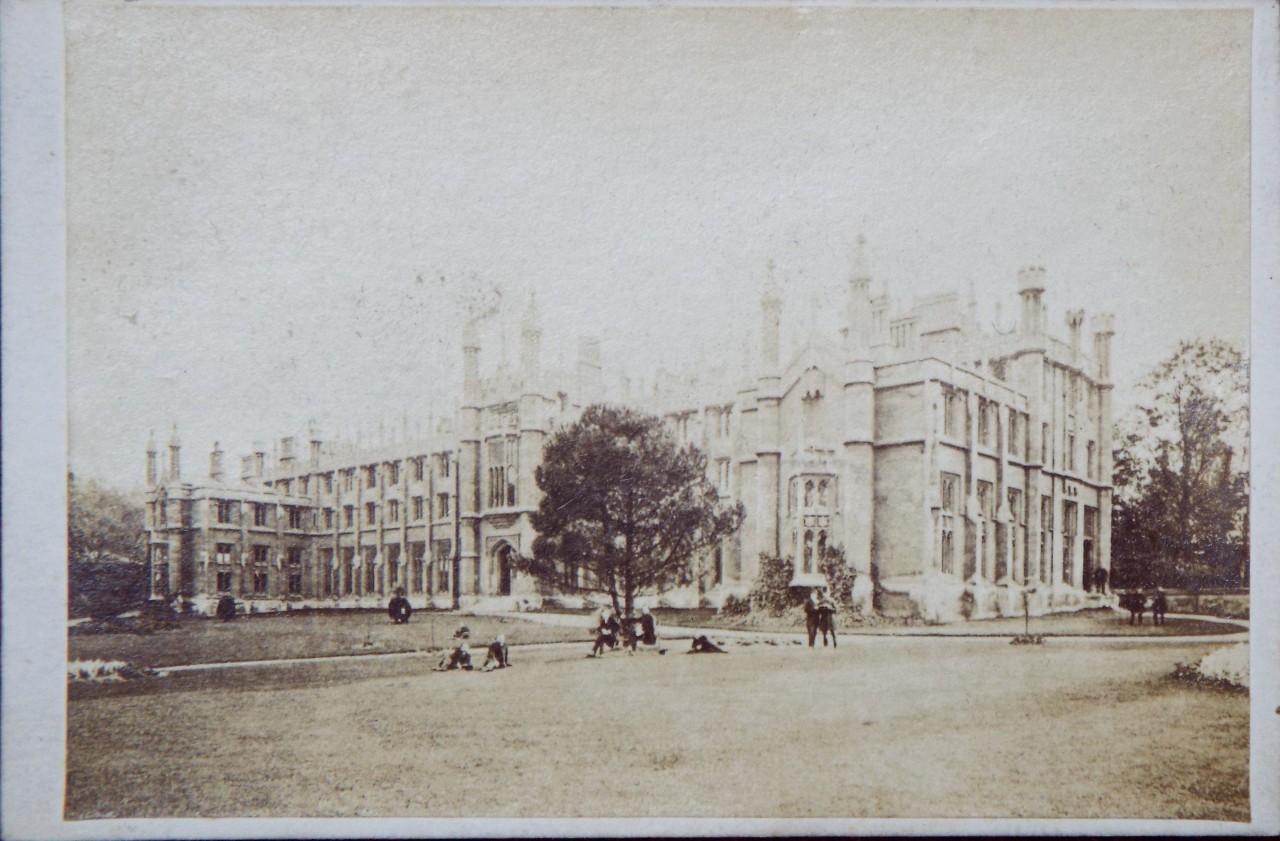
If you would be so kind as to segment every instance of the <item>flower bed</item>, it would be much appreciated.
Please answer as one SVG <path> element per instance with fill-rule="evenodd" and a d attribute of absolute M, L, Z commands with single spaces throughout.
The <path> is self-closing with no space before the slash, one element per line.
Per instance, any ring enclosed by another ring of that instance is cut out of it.
<path fill-rule="evenodd" d="M 1241 643 L 1219 649 L 1206 656 L 1195 664 L 1177 663 L 1173 674 L 1175 678 L 1235 691 L 1248 691 L 1250 683 L 1249 672 L 1249 644 Z"/>
<path fill-rule="evenodd" d="M 72 682 L 112 682 L 150 677 L 158 675 L 154 670 L 137 668 L 123 661 L 85 660 L 78 660 L 67 663 L 68 680 Z"/>

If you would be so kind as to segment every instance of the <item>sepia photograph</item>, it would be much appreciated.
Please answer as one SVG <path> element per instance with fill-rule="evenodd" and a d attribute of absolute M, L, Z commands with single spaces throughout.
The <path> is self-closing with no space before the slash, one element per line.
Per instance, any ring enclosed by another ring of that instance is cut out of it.
<path fill-rule="evenodd" d="M 1259 135 L 1275 140 L 1276 95 L 1260 92 L 1259 61 L 1276 61 L 1276 3 L 309 3 L 65 0 L 49 13 L 58 26 L 56 317 L 57 423 L 43 425 L 62 461 L 43 468 L 55 532 L 42 553 L 5 538 L 5 794 L 7 836 L 72 838 L 457 835 L 866 834 L 1263 834 L 1277 830 L 1275 634 L 1250 625 L 1275 577 L 1265 461 L 1257 337 L 1275 312 L 1258 297 L 1259 259 L 1275 261 L 1275 154 L 1260 158 Z M 45 703 L 8 671 L 29 630 L 15 619 L 16 578 L 38 590 Z M 11 761 L 26 721 L 43 728 L 40 821 Z M 6 282 L 6 377 L 34 352 L 13 335 Z M 6 440 L 5 508 L 28 470 Z"/>

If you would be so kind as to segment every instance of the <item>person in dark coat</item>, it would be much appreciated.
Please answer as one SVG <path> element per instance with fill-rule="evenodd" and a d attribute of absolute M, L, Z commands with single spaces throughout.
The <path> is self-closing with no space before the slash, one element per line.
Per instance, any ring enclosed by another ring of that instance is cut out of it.
<path fill-rule="evenodd" d="M 813 649 L 819 625 L 819 605 L 818 588 L 812 588 L 804 604 L 806 629 L 809 647 Z"/>
<path fill-rule="evenodd" d="M 1131 591 L 1121 594 L 1120 603 L 1121 608 L 1130 611 L 1129 625 L 1136 624 L 1140 626 L 1142 623 L 1142 618 L 1146 608 L 1146 598 L 1143 593 L 1136 591 Z"/>
<path fill-rule="evenodd" d="M 224 595 L 219 599 L 216 609 L 216 614 L 219 619 L 225 622 L 234 620 L 236 617 L 236 608 L 235 599 L 229 595 Z"/>
<path fill-rule="evenodd" d="M 691 654 L 702 653 L 728 653 L 718 646 L 705 635 L 701 635 L 694 638 L 691 649 L 687 653 Z"/>
<path fill-rule="evenodd" d="M 606 645 L 612 650 L 616 647 L 621 626 L 617 619 L 608 608 L 602 610 L 596 628 L 596 639 L 590 656 L 597 657 L 601 655 Z"/>
<path fill-rule="evenodd" d="M 485 660 L 481 668 L 482 671 L 491 671 L 495 669 L 510 667 L 509 650 L 503 635 L 498 635 L 492 643 L 488 646 Z"/>
<path fill-rule="evenodd" d="M 658 640 L 656 629 L 656 621 L 647 607 L 643 608 L 639 619 L 640 633 L 640 641 L 649 646 L 657 645 Z"/>
<path fill-rule="evenodd" d="M 404 624 L 408 622 L 412 611 L 409 601 L 405 596 L 405 592 L 402 588 L 398 588 L 395 592 L 394 596 L 390 601 L 388 607 L 388 613 L 392 621 L 397 624 Z"/>
<path fill-rule="evenodd" d="M 1165 625 L 1165 617 L 1168 607 L 1167 599 L 1166 595 L 1161 588 L 1156 588 L 1155 592 L 1151 598 L 1151 611 L 1154 625 Z"/>
<path fill-rule="evenodd" d="M 1101 594 L 1105 594 L 1108 575 L 1106 568 L 1100 566 L 1095 569 L 1093 574 L 1094 582 L 1094 588 L 1097 593 Z"/>
<path fill-rule="evenodd" d="M 820 594 L 818 601 L 818 626 L 821 631 L 824 647 L 828 645 L 828 634 L 830 634 L 832 647 L 839 647 L 836 635 L 834 617 L 837 611 L 837 606 L 835 602 L 824 590 Z"/>

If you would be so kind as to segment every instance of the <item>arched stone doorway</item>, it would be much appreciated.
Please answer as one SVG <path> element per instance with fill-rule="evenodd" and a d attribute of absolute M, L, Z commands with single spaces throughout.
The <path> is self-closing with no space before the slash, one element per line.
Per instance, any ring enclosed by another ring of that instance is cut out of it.
<path fill-rule="evenodd" d="M 494 554 L 495 590 L 495 595 L 508 596 L 512 591 L 512 581 L 514 573 L 514 550 L 510 544 L 503 542 Z"/>

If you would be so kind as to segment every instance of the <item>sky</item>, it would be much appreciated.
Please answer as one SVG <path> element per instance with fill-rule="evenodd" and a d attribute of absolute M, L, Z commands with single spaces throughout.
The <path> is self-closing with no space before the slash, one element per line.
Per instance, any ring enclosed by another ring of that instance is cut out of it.
<path fill-rule="evenodd" d="M 1116 412 L 1135 400 L 1133 384 L 1183 339 L 1218 337 L 1247 348 L 1249 328 L 1249 191 L 1250 15 L 1245 11 L 688 8 L 548 9 L 180 7 L 72 2 L 66 7 L 69 457 L 72 471 L 124 489 L 141 486 L 147 433 L 180 428 L 187 474 L 200 473 L 215 439 L 233 456 L 314 421 L 328 433 L 375 438 L 378 426 L 452 414 L 460 393 L 460 325 L 468 303 L 502 294 L 503 312 L 484 322 L 482 366 L 516 354 L 518 317 L 533 292 L 541 314 L 545 362 L 572 361 L 580 334 L 600 337 L 606 371 L 650 382 L 658 368 L 688 372 L 742 356 L 758 335 L 760 291 L 770 259 L 784 292 L 784 350 L 814 331 L 837 331 L 858 235 L 865 236 L 864 268 L 901 308 L 932 292 L 974 292 L 981 321 L 1008 326 L 1017 313 L 1016 270 L 1025 265 L 1045 266 L 1050 331 L 1063 336 L 1066 308 L 1115 312 Z"/>

